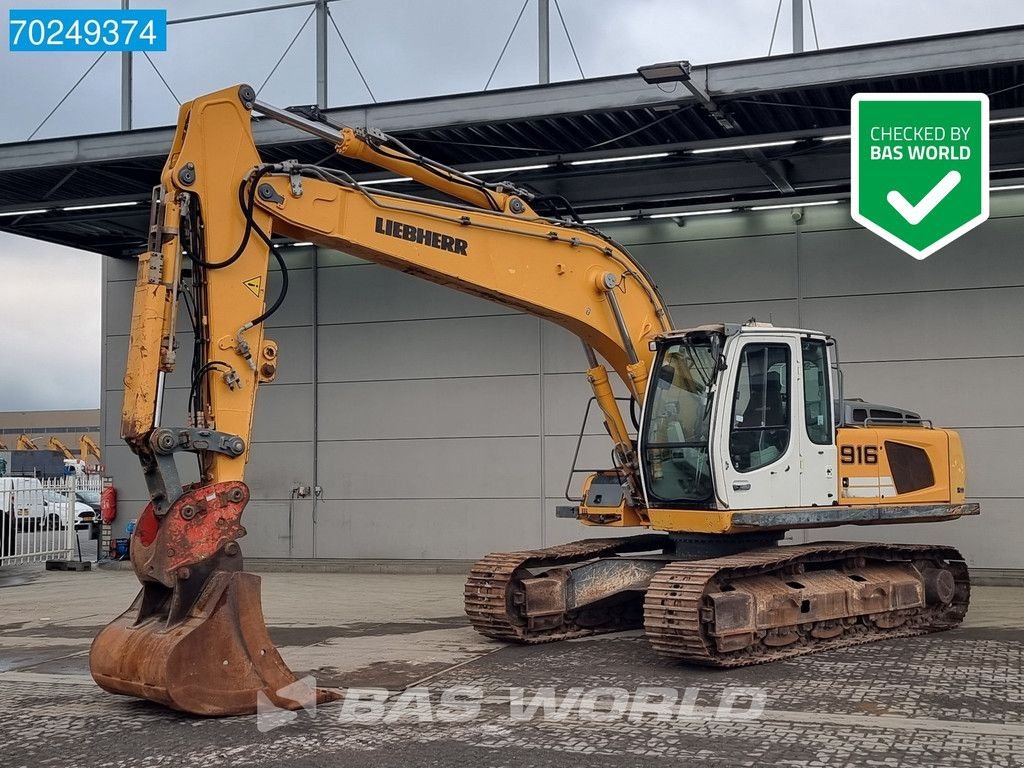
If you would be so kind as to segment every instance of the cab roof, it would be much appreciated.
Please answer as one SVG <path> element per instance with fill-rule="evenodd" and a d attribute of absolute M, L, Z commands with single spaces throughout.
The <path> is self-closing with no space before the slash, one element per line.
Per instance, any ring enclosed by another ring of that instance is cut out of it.
<path fill-rule="evenodd" d="M 725 323 L 707 324 L 684 329 L 670 331 L 660 334 L 655 338 L 659 340 L 679 338 L 692 333 L 720 333 L 726 336 L 741 335 L 770 334 L 787 334 L 819 337 L 825 339 L 831 338 L 829 334 L 816 330 L 787 327 L 778 327 L 770 323 L 749 321 L 745 323 Z"/>

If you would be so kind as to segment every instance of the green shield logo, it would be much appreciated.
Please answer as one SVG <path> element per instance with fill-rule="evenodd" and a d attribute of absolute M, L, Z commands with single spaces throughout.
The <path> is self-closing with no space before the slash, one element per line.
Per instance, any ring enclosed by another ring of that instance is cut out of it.
<path fill-rule="evenodd" d="M 851 172 L 852 191 L 851 212 L 853 219 L 918 260 L 923 259 L 985 221 L 989 215 L 989 106 L 986 94 L 857 94 L 852 99 Z"/>

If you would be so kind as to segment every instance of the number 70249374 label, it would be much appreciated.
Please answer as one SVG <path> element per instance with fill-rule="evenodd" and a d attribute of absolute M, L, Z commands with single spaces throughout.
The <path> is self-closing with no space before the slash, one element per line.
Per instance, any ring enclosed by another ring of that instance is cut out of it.
<path fill-rule="evenodd" d="M 165 51 L 167 47 L 167 28 L 166 10 L 149 10 L 135 9 L 125 10 L 103 9 L 81 10 L 31 9 L 10 9 L 9 14 L 9 50 L 17 52 L 46 51 L 80 52 L 89 51 Z"/>

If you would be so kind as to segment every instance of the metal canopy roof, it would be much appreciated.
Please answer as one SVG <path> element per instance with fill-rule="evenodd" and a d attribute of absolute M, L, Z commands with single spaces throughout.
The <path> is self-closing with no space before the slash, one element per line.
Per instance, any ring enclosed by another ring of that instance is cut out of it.
<path fill-rule="evenodd" d="M 682 84 L 650 85 L 634 75 L 326 110 L 329 122 L 384 129 L 423 154 L 468 171 L 547 163 L 547 168 L 486 176 L 489 181 L 507 177 L 540 193 L 563 195 L 583 214 L 609 213 L 624 209 L 651 211 L 661 207 L 844 194 L 849 186 L 849 142 L 827 138 L 848 133 L 850 97 L 858 91 L 979 92 L 989 93 L 993 118 L 1024 116 L 1024 26 L 1005 28 L 693 67 L 691 81 L 706 90 L 737 127 L 722 126 Z M 0 145 L 0 230 L 116 256 L 133 255 L 144 243 L 148 217 L 147 201 L 171 142 L 171 127 Z M 336 157 L 327 144 L 279 123 L 258 119 L 254 131 L 265 160 L 297 159 L 343 168 L 362 179 L 382 178 L 380 171 Z M 993 125 L 991 140 L 992 180 L 1011 179 L 1024 167 L 1024 122 Z M 729 145 L 795 140 L 755 151 L 702 151 Z M 664 157 L 578 165 L 574 161 L 668 152 Z M 135 206 L 77 210 L 67 207 L 137 201 Z M 394 186 L 395 191 L 424 192 L 408 182 Z M 43 209 L 45 213 L 6 214 Z"/>

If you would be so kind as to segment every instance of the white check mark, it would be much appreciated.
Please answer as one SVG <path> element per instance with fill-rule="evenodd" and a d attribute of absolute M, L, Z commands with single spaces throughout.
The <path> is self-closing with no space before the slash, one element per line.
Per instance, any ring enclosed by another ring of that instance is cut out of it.
<path fill-rule="evenodd" d="M 958 171 L 954 170 L 948 173 L 915 205 L 911 205 L 899 191 L 893 190 L 888 193 L 886 199 L 898 213 L 912 225 L 917 225 L 961 182 L 961 176 Z"/>

